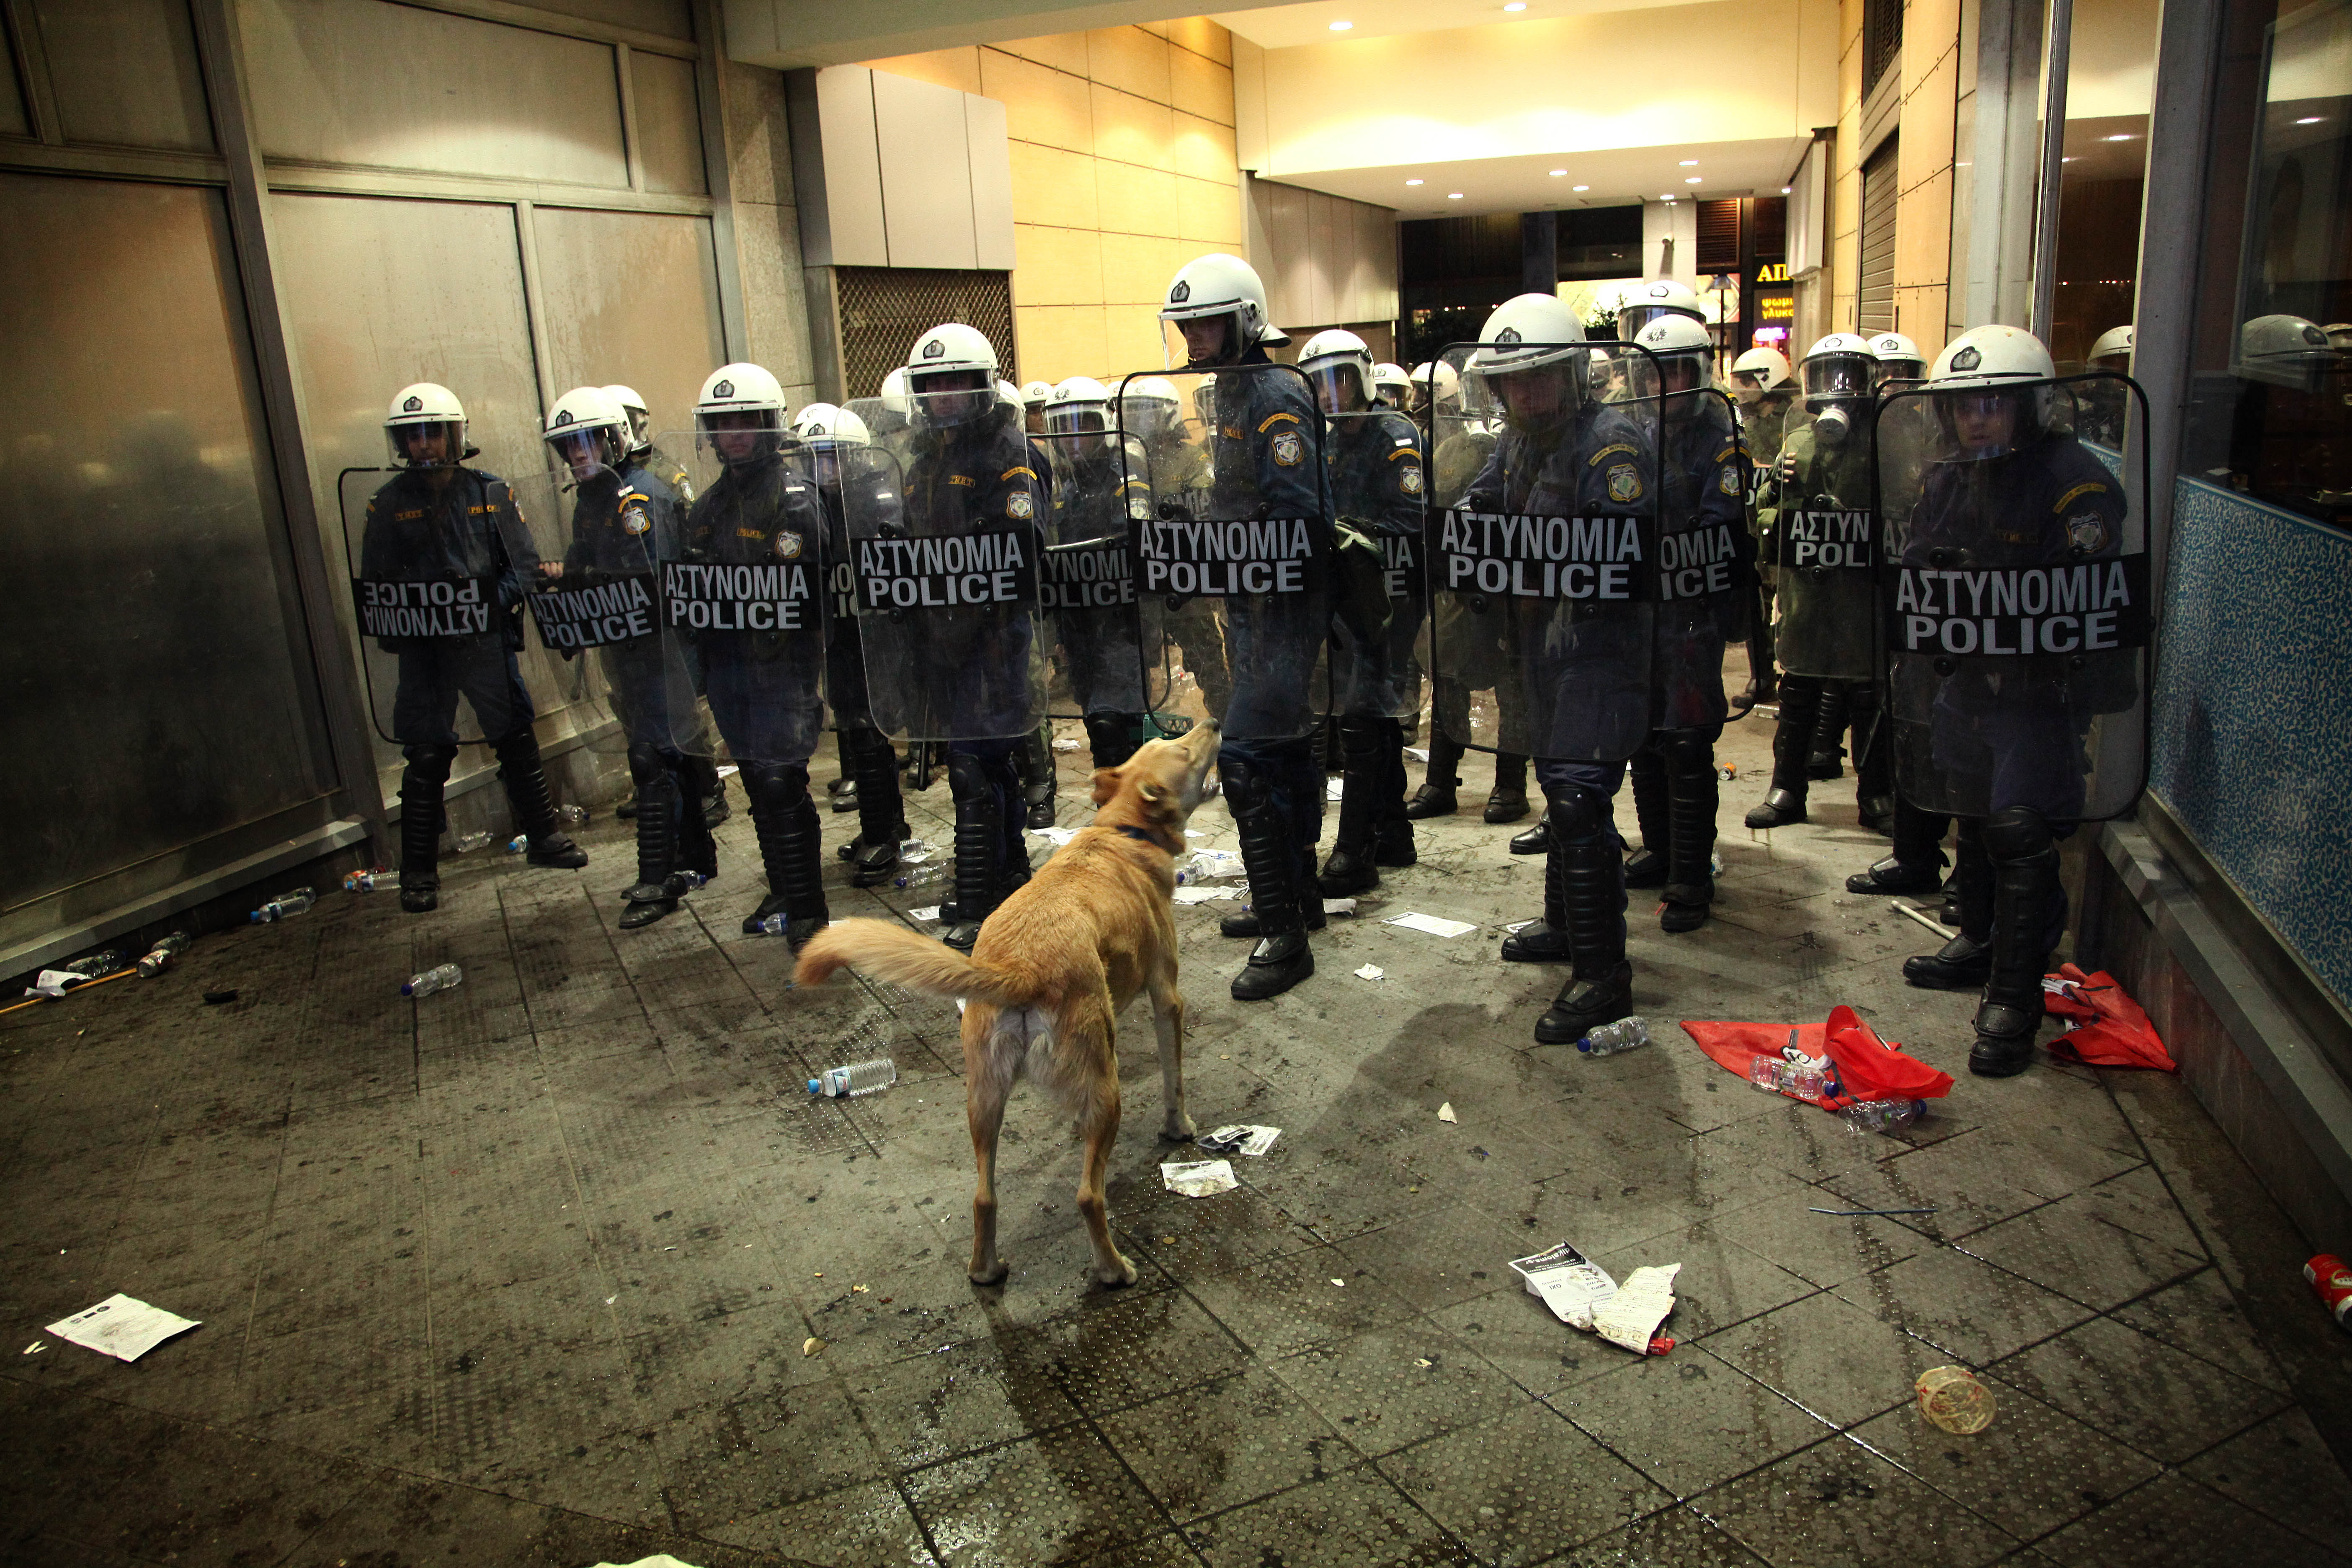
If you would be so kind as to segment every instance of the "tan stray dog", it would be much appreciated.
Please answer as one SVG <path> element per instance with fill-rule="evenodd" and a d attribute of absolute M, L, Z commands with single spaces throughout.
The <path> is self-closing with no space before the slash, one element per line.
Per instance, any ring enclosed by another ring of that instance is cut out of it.
<path fill-rule="evenodd" d="M 984 1285 L 1003 1280 L 1009 1268 L 997 1253 L 993 1171 L 1000 1126 L 1009 1092 L 1023 1075 L 1032 1076 L 1077 1118 L 1086 1143 L 1076 1203 L 1092 1241 L 1094 1279 L 1108 1286 L 1131 1284 L 1137 1272 L 1112 1242 L 1104 1194 L 1105 1173 L 1121 1115 L 1114 1023 L 1142 990 L 1150 992 L 1163 1088 L 1163 1138 L 1181 1142 L 1194 1135 L 1181 1079 L 1183 1013 L 1171 907 L 1175 860 L 1217 750 L 1219 726 L 1207 721 L 1179 740 L 1149 742 L 1125 764 L 1093 774 L 1097 817 L 986 919 L 971 958 L 901 925 L 866 918 L 834 922 L 801 949 L 796 982 L 816 984 L 845 965 L 919 994 L 966 1001 L 961 1027 L 969 1123 L 977 1167 L 970 1279 Z"/>

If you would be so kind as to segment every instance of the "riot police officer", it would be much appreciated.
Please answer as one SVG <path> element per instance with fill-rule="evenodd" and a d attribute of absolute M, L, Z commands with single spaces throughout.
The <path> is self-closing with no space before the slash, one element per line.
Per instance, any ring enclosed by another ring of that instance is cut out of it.
<path fill-rule="evenodd" d="M 1401 365 L 1381 361 L 1372 366 L 1374 402 L 1401 414 L 1410 414 L 1412 390 L 1408 374 Z"/>
<path fill-rule="evenodd" d="M 1778 461 L 1759 489 L 1759 521 L 1775 541 L 1780 615 L 1776 653 L 1783 672 L 1770 785 L 1764 802 L 1745 815 L 1750 828 L 1773 828 L 1807 820 L 1807 795 L 1825 689 L 1833 687 L 1851 702 L 1856 684 L 1870 681 L 1876 670 L 1874 570 L 1877 531 L 1870 455 L 1877 362 L 1865 339 L 1841 331 L 1817 341 L 1799 368 L 1803 410 L 1790 412 Z"/>
<path fill-rule="evenodd" d="M 1969 1068 L 1980 1076 L 2010 1076 L 2030 1066 L 2042 1011 L 2041 980 L 2066 921 L 2056 842 L 2080 822 L 2122 812 L 2137 795 L 2145 763 L 2136 721 L 2095 737 L 2102 715 L 2137 715 L 2144 700 L 2145 579 L 2122 486 L 2069 427 L 2047 349 L 2021 329 L 1987 325 L 1956 338 L 1937 359 L 1925 395 L 1900 401 L 1922 417 L 1918 441 L 1881 444 L 1880 476 L 1896 563 L 1890 698 L 1898 729 L 1898 783 L 1923 807 L 1958 815 L 1961 934 L 1935 955 L 1909 960 L 1904 972 L 1914 984 L 1958 989 L 1983 985 Z"/>
<path fill-rule="evenodd" d="M 1402 714 L 1419 710 L 1417 682 L 1409 693 L 1413 644 L 1423 621 L 1419 547 L 1425 486 L 1421 436 L 1411 421 L 1376 399 L 1376 370 L 1363 339 L 1342 329 L 1318 333 L 1303 347 L 1297 363 L 1311 383 L 1326 422 L 1325 452 L 1339 534 L 1339 604 L 1329 659 L 1332 710 L 1338 718 L 1344 772 L 1338 832 L 1317 886 L 1325 897 L 1351 896 L 1379 886 L 1379 868 L 1410 866 L 1417 859 L 1411 822 L 1405 816 Z"/>
<path fill-rule="evenodd" d="M 1548 802 L 1546 907 L 1540 926 L 1528 926 L 1507 958 L 1571 956 L 1574 971 L 1535 1028 L 1538 1043 L 1569 1043 L 1630 1011 L 1632 971 L 1625 951 L 1623 847 L 1612 823 L 1611 802 L 1623 778 L 1625 762 L 1651 730 L 1654 616 L 1639 578 L 1650 553 L 1637 541 L 1654 536 L 1656 449 L 1640 402 L 1605 402 L 1594 394 L 1580 321 L 1555 295 L 1523 294 L 1489 315 L 1467 365 L 1496 395 L 1504 425 L 1492 455 L 1461 501 L 1462 513 L 1500 518 L 1521 542 L 1516 561 L 1466 562 L 1451 541 L 1439 540 L 1435 584 L 1479 582 L 1486 564 L 1499 564 L 1498 581 L 1554 582 L 1549 596 L 1478 595 L 1456 623 L 1508 617 L 1506 679 L 1525 688 L 1523 733 Z M 1592 555 L 1559 559 L 1525 541 L 1581 539 Z"/>
<path fill-rule="evenodd" d="M 462 694 L 498 760 L 515 824 L 528 837 L 530 865 L 577 868 L 587 857 L 556 825 L 533 729 L 534 711 L 515 658 L 522 644 L 521 606 L 528 579 L 539 565 L 507 483 L 488 471 L 468 468 L 467 421 L 459 400 L 446 387 L 420 382 L 396 393 L 383 425 L 392 466 L 401 471 L 368 501 L 359 575 L 373 583 L 473 580 L 497 608 L 485 614 L 486 629 L 452 636 L 380 636 L 379 645 L 399 668 L 388 733 L 404 748 L 401 793 L 401 908 L 410 913 L 437 908 L 437 856 L 446 784 L 458 751 L 457 703 Z"/>
<path fill-rule="evenodd" d="M 1067 675 L 1097 769 L 1118 767 L 1142 742 L 1148 720 L 1134 585 L 1128 547 L 1130 523 L 1150 513 L 1151 496 L 1147 467 L 1139 452 L 1123 452 L 1112 423 L 1109 390 L 1092 377 L 1072 377 L 1054 386 L 1045 412 L 1043 442 L 1055 474 L 1052 493 L 1052 540 L 1046 551 L 1046 594 Z"/>
<path fill-rule="evenodd" d="M 1905 334 L 1891 331 L 1871 335 L 1869 344 L 1876 362 L 1874 390 L 1885 390 L 1892 384 L 1916 384 L 1925 378 L 1927 364 L 1916 342 Z"/>
<path fill-rule="evenodd" d="M 859 511 L 879 516 L 897 502 L 888 464 L 874 459 L 866 426 L 858 415 L 828 404 L 810 404 L 801 410 L 793 423 L 793 446 L 803 458 L 825 517 L 824 552 L 829 608 L 825 687 L 843 762 L 859 816 L 860 832 L 838 852 L 852 864 L 851 885 L 870 888 L 888 881 L 900 864 L 900 845 L 908 836 L 900 790 L 897 750 L 874 723 L 868 700 L 858 603 L 846 521 L 845 492 L 857 491 Z"/>
<path fill-rule="evenodd" d="M 1207 447 L 1187 438 L 1181 395 L 1166 376 L 1140 375 L 1125 382 L 1120 398 L 1119 421 L 1124 437 L 1140 448 L 1143 473 L 1156 497 L 1170 498 L 1204 491 L 1208 487 Z M 1184 667 L 1192 674 L 1208 715 L 1225 713 L 1233 695 L 1223 626 L 1217 599 L 1200 595 L 1159 616 L 1163 635 L 1181 651 Z"/>
<path fill-rule="evenodd" d="M 824 925 L 829 916 L 822 883 L 818 814 L 810 795 L 807 764 L 822 732 L 823 706 L 818 689 L 825 655 L 823 567 L 824 521 L 815 492 L 785 457 L 786 403 L 777 378 L 756 363 L 723 364 L 704 381 L 695 409 L 697 451 L 715 458 L 719 472 L 693 504 L 685 522 L 683 561 L 695 565 L 757 566 L 763 574 L 710 574 L 709 580 L 728 585 L 709 601 L 713 627 L 694 634 L 713 719 L 740 772 L 770 891 L 742 924 L 745 934 L 760 934 L 771 916 L 784 916 L 786 939 L 796 949 Z"/>
<path fill-rule="evenodd" d="M 1774 583 L 1773 542 L 1764 533 L 1759 517 L 1759 484 L 1778 462 L 1794 387 L 1788 361 L 1778 350 L 1760 346 L 1745 351 L 1732 364 L 1731 380 L 1738 412 L 1741 437 L 1749 458 L 1748 509 L 1749 531 L 1756 548 L 1756 603 L 1748 619 L 1748 647 L 1750 678 L 1746 689 L 1732 700 L 1742 712 L 1777 698 L 1778 679 L 1774 663 L 1772 610 Z"/>
<path fill-rule="evenodd" d="M 640 929 L 673 912 L 686 890 L 716 876 L 715 847 L 695 792 L 696 773 L 686 755 L 700 731 L 691 672 L 669 631 L 657 627 L 596 648 L 613 705 L 623 728 L 635 795 L 638 874 L 618 923 L 623 930 Z M 566 394 L 551 409 L 543 437 L 555 458 L 569 468 L 574 487 L 570 542 L 557 577 L 567 591 L 592 587 L 619 579 L 650 577 L 657 561 L 677 559 L 683 509 L 672 486 L 630 462 L 626 415 L 600 387 L 582 387 Z"/>
<path fill-rule="evenodd" d="M 1040 379 L 1031 381 L 1021 387 L 1019 399 L 1023 406 L 1024 431 L 1031 436 L 1045 435 L 1046 409 L 1053 398 L 1055 386 L 1053 383 Z"/>
<path fill-rule="evenodd" d="M 1324 925 L 1321 900 L 1313 893 L 1314 851 L 1320 835 L 1324 788 L 1309 734 L 1317 721 L 1310 689 L 1313 668 L 1329 622 L 1330 500 L 1328 472 L 1319 458 L 1319 415 L 1304 381 L 1292 372 L 1273 370 L 1268 350 L 1289 341 L 1270 321 L 1263 284 L 1246 261 L 1213 253 L 1186 264 L 1171 280 L 1159 318 L 1181 333 L 1189 371 L 1209 373 L 1208 488 L 1203 504 L 1212 519 L 1288 519 L 1310 552 L 1281 591 L 1227 593 L 1223 599 L 1234 691 L 1220 721 L 1225 733 L 1217 763 L 1249 881 L 1252 911 L 1220 921 L 1225 936 L 1257 940 L 1231 994 L 1244 1002 L 1280 994 L 1314 973 L 1307 931 Z"/>
<path fill-rule="evenodd" d="M 1669 316 L 1681 316 L 1704 325 L 1706 318 L 1702 302 L 1690 287 L 1673 278 L 1648 280 L 1622 292 L 1615 326 L 1621 342 L 1638 342 L 1641 331 L 1654 321 Z"/>

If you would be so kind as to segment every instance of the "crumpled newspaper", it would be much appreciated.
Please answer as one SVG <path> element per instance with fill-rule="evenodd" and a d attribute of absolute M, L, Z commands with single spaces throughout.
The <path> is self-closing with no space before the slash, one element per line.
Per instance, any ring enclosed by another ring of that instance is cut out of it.
<path fill-rule="evenodd" d="M 1160 1167 L 1164 1184 L 1168 1190 L 1191 1197 L 1203 1197 L 1237 1188 L 1238 1184 L 1228 1160 L 1218 1159 L 1207 1161 L 1163 1163 Z"/>
<path fill-rule="evenodd" d="M 1673 1283 L 1681 1265 L 1638 1267 L 1619 1286 L 1614 1295 L 1594 1310 L 1591 1327 L 1603 1338 L 1637 1354 L 1648 1354 L 1657 1329 L 1674 1308 Z"/>
<path fill-rule="evenodd" d="M 1617 1281 L 1568 1242 L 1562 1242 L 1544 1252 L 1511 1261 L 1510 1267 L 1520 1274 L 1529 1293 L 1538 1296 L 1565 1324 L 1590 1331 L 1593 1326 L 1595 1308 L 1613 1298 L 1618 1289 Z"/>

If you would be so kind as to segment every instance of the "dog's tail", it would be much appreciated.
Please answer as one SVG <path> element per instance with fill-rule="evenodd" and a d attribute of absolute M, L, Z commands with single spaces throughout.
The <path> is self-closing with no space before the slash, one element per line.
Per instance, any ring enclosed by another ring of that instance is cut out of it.
<path fill-rule="evenodd" d="M 845 966 L 921 994 L 982 1002 L 1002 1007 L 1019 1006 L 1034 999 L 1013 977 L 992 966 L 974 962 L 937 941 L 899 925 L 874 919 L 856 918 L 834 922 L 821 931 L 801 949 L 795 972 L 797 984 L 820 984 Z"/>

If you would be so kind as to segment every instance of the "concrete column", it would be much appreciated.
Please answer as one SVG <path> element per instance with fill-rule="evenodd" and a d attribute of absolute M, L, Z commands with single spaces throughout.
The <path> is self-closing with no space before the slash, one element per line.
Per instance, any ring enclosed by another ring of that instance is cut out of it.
<path fill-rule="evenodd" d="M 2035 209 L 2040 158 L 2038 88 L 2044 22 L 2044 0 L 1982 0 L 1979 12 L 1974 121 L 1973 164 L 1969 223 L 1965 326 L 1999 322 L 2024 326 L 2032 310 Z"/>
<path fill-rule="evenodd" d="M 1546 212 L 1520 214 L 1521 291 L 1552 295 L 1557 289 L 1559 276 L 1556 212 Z"/>

